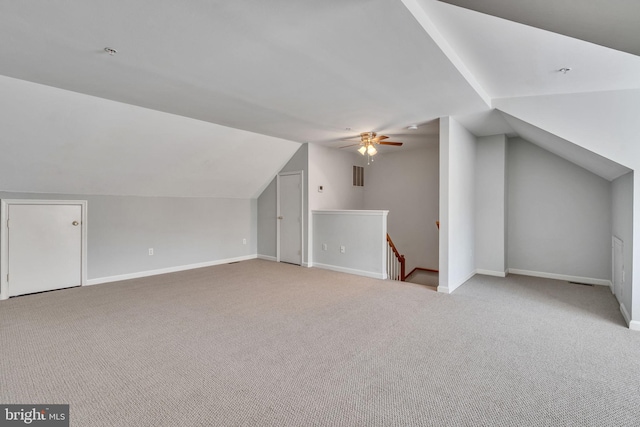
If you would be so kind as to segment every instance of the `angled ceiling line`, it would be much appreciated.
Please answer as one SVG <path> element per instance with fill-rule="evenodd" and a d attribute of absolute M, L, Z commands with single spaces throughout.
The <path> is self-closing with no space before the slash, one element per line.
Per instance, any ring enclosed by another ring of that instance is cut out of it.
<path fill-rule="evenodd" d="M 634 55 L 640 55 L 640 46 L 637 42 L 638 15 L 640 11 L 640 3 L 624 0 L 615 0 L 583 2 L 579 0 L 540 0 L 533 2 L 515 2 L 507 0 L 486 0 L 481 2 L 474 0 L 437 0 L 441 2 L 467 9 L 574 38 Z"/>
<path fill-rule="evenodd" d="M 492 99 L 463 61 L 439 30 L 435 24 L 417 0 L 402 0 L 403 3 L 418 22 L 438 46 L 449 60 L 484 102 L 488 107 L 492 107 Z"/>
<path fill-rule="evenodd" d="M 632 169 L 590 149 L 585 147 L 574 141 L 564 138 L 545 129 L 539 127 L 523 119 L 499 109 L 496 109 L 505 119 L 514 130 L 519 137 L 533 144 L 591 172 L 610 182 L 632 171 Z"/>

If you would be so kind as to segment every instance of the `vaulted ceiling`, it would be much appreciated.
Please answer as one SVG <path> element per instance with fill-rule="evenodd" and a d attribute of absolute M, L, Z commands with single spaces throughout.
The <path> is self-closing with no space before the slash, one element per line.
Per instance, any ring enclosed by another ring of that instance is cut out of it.
<path fill-rule="evenodd" d="M 584 8 L 575 0 L 555 0 L 552 17 L 545 17 L 545 9 L 522 6 L 523 14 L 506 0 L 449 3 L 484 5 L 480 12 L 434 0 L 329 0 L 320 2 L 305 0 L 181 1 L 157 0 L 123 1 L 52 0 L 45 2 L 0 2 L 0 76 L 0 147 L 0 190 L 106 194 L 170 195 L 221 197 L 254 197 L 303 141 L 339 147 L 342 139 L 368 130 L 404 135 L 408 148 L 435 140 L 432 124 L 437 117 L 452 115 L 476 134 L 518 133 L 495 107 L 499 101 L 508 115 L 529 124 L 529 118 L 509 110 L 512 98 L 529 100 L 534 105 L 539 97 L 624 91 L 634 94 L 640 87 L 640 58 L 636 54 L 638 26 L 627 25 L 639 16 L 633 2 L 619 0 L 606 2 L 616 13 L 600 13 L 598 27 L 590 24 L 599 9 Z M 599 35 L 604 27 L 619 29 L 620 44 Z M 571 18 L 564 32 L 554 27 L 564 16 Z M 418 137 L 405 130 L 409 124 L 420 124 Z M 557 137 L 578 145 L 570 133 Z M 105 46 L 118 50 L 112 57 L 104 50 Z M 544 117 L 534 126 L 546 128 Z M 573 69 L 565 74 L 557 70 L 566 67 Z M 533 17 L 523 24 L 522 15 Z M 118 175 L 104 178 L 112 170 Z"/>

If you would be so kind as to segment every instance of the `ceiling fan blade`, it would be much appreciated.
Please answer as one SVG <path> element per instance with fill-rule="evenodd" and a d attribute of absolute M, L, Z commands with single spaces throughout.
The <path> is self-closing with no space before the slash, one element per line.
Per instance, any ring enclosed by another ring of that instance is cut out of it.
<path fill-rule="evenodd" d="M 390 137 L 383 135 L 379 135 L 381 136 L 378 136 L 372 139 L 373 142 L 378 142 L 385 139 L 387 139 Z"/>
<path fill-rule="evenodd" d="M 386 141 L 382 141 L 377 144 L 384 145 L 401 146 L 404 144 L 401 142 L 394 142 Z"/>
<path fill-rule="evenodd" d="M 340 149 L 345 148 L 356 146 L 361 145 L 360 143 L 355 143 L 357 144 L 353 144 L 345 146 L 339 147 Z"/>
<path fill-rule="evenodd" d="M 358 137 L 352 137 L 338 139 L 341 141 L 361 141 L 361 137 L 357 136 Z"/>

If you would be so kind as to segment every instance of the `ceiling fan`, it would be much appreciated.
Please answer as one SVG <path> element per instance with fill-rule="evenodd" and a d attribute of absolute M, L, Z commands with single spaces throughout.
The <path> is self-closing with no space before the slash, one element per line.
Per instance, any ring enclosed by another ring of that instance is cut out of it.
<path fill-rule="evenodd" d="M 378 135 L 374 132 L 364 132 L 360 134 L 360 142 L 356 144 L 353 144 L 341 147 L 339 148 L 345 148 L 359 145 L 360 147 L 358 150 L 359 153 L 364 156 L 365 154 L 369 157 L 373 156 L 378 152 L 374 145 L 381 145 L 402 146 L 403 144 L 402 142 L 398 142 L 384 141 L 390 137 L 383 135 Z"/>

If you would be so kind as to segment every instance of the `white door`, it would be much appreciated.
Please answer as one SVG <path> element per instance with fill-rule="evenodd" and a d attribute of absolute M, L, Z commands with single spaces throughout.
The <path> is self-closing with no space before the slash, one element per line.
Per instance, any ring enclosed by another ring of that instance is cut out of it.
<path fill-rule="evenodd" d="M 278 240 L 279 244 L 278 257 L 278 261 L 301 265 L 302 263 L 302 236 L 303 216 L 302 203 L 303 199 L 302 186 L 302 172 L 298 172 L 293 174 L 283 174 L 278 176 Z"/>
<path fill-rule="evenodd" d="M 623 241 L 616 237 L 613 237 L 613 241 L 612 264 L 613 268 L 612 275 L 613 288 L 612 291 L 617 297 L 620 302 L 622 302 L 622 293 L 624 278 L 624 274 Z"/>
<path fill-rule="evenodd" d="M 7 241 L 8 254 L 7 277 L 9 296 L 13 296 L 82 285 L 82 205 L 10 204 L 8 208 Z"/>

